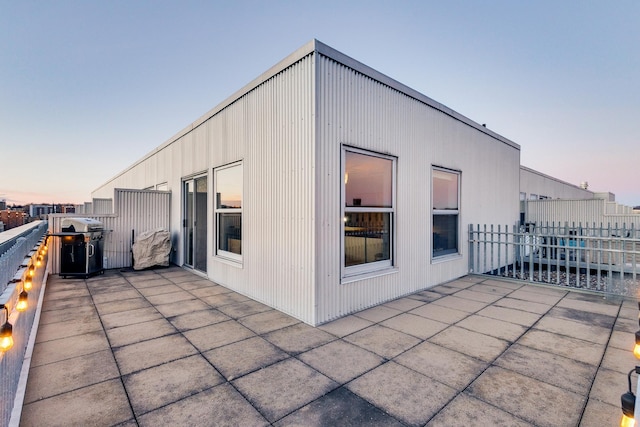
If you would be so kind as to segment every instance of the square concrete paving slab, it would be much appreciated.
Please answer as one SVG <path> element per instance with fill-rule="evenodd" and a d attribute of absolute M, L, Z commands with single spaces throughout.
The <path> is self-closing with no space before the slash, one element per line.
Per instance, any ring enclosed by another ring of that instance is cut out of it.
<path fill-rule="evenodd" d="M 482 281 L 482 279 L 478 279 L 470 277 L 465 277 L 463 278 L 457 279 L 438 286 L 437 289 L 441 286 L 454 289 L 466 289 Z"/>
<path fill-rule="evenodd" d="M 134 373 L 123 378 L 124 384 L 135 414 L 138 416 L 225 382 L 224 378 L 200 355 L 193 355 Z"/>
<path fill-rule="evenodd" d="M 383 363 L 385 359 L 375 354 L 354 345 L 341 340 L 337 340 L 299 355 L 298 358 L 323 374 L 341 384 L 344 384 Z"/>
<path fill-rule="evenodd" d="M 96 297 L 95 296 L 107 293 L 114 292 L 121 292 L 128 291 L 137 289 L 130 284 L 125 282 L 126 283 L 108 284 L 101 283 L 99 284 L 88 284 L 88 288 L 92 296 Z"/>
<path fill-rule="evenodd" d="M 270 421 L 273 422 L 317 399 L 338 386 L 335 382 L 309 367 L 296 359 L 288 359 L 254 372 L 233 381 L 233 385 Z"/>
<path fill-rule="evenodd" d="M 601 367 L 617 371 L 623 373 L 628 373 L 630 369 L 639 364 L 631 349 L 620 349 L 610 347 L 606 349 L 602 362 Z"/>
<path fill-rule="evenodd" d="M 228 381 L 283 360 L 290 357 L 287 353 L 279 349 L 267 341 L 260 337 L 254 337 L 237 342 L 202 353 L 212 365 L 223 374 Z"/>
<path fill-rule="evenodd" d="M 494 305 L 495 306 L 513 309 L 533 313 L 540 314 L 544 314 L 550 310 L 552 306 L 547 304 L 538 303 L 512 298 L 508 296 L 495 302 Z"/>
<path fill-rule="evenodd" d="M 475 301 L 468 299 L 458 297 L 456 293 L 455 295 L 450 295 L 443 298 L 437 300 L 429 305 L 436 305 L 445 307 L 465 312 L 470 314 L 478 311 L 484 308 L 490 304 L 480 301 Z"/>
<path fill-rule="evenodd" d="M 528 427 L 535 425 L 515 417 L 515 416 L 496 407 L 488 404 L 464 393 L 460 394 L 431 420 L 425 427 L 477 426 L 506 427 Z"/>
<path fill-rule="evenodd" d="M 508 349 L 505 353 L 493 363 L 496 365 L 545 382 L 586 396 L 596 374 L 597 367 L 568 358 L 517 344 Z"/>
<path fill-rule="evenodd" d="M 420 342 L 420 340 L 407 334 L 379 325 L 374 325 L 348 336 L 343 339 L 388 359 L 392 358 L 414 346 Z"/>
<path fill-rule="evenodd" d="M 356 379 L 346 386 L 349 390 L 410 426 L 422 426 L 446 405 L 457 393 L 455 389 L 419 374 L 414 371 L 393 362 L 388 362 Z"/>
<path fill-rule="evenodd" d="M 249 298 L 243 295 L 232 292 L 227 293 L 222 293 L 205 297 L 201 299 L 211 306 L 217 308 L 225 305 L 234 304 L 240 302 L 249 301 Z"/>
<path fill-rule="evenodd" d="M 614 330 L 618 331 L 622 331 L 631 333 L 635 333 L 638 329 L 638 321 L 629 319 L 622 318 L 618 318 L 615 323 Z"/>
<path fill-rule="evenodd" d="M 113 426 L 133 418 L 133 415 L 120 379 L 114 379 L 62 394 L 46 399 L 24 405 L 21 420 L 21 426 Z"/>
<path fill-rule="evenodd" d="M 562 286 L 558 286 L 551 284 L 539 283 L 536 282 L 532 283 L 527 283 L 520 289 L 530 292 L 549 295 L 558 296 L 562 297 L 567 295 L 570 293 L 569 288 Z"/>
<path fill-rule="evenodd" d="M 229 320 L 231 318 L 217 310 L 209 308 L 208 310 L 203 310 L 191 312 L 168 318 L 169 320 L 178 330 L 182 331 L 199 328 Z"/>
<path fill-rule="evenodd" d="M 455 323 L 469 316 L 471 314 L 467 312 L 449 308 L 433 303 L 429 303 L 410 311 L 409 313 L 417 315 L 434 320 L 444 323 L 451 324 Z"/>
<path fill-rule="evenodd" d="M 428 341 L 479 359 L 488 362 L 492 361 L 505 351 L 509 344 L 508 342 L 491 336 L 479 333 L 455 326 L 451 326 L 440 333 L 429 339 Z"/>
<path fill-rule="evenodd" d="M 467 288 L 467 290 L 471 291 L 487 293 L 493 295 L 499 295 L 504 297 L 520 287 L 521 286 L 511 286 L 508 282 L 506 287 L 504 283 L 492 284 L 496 282 L 486 281 Z"/>
<path fill-rule="evenodd" d="M 185 338 L 179 335 L 171 335 L 137 343 L 114 349 L 114 354 L 122 375 L 124 375 L 182 358 L 197 353 L 197 351 Z"/>
<path fill-rule="evenodd" d="M 407 298 L 413 299 L 424 302 L 432 302 L 436 300 L 445 296 L 443 294 L 429 290 L 426 290 L 407 296 Z"/>
<path fill-rule="evenodd" d="M 119 347 L 135 343 L 176 333 L 176 330 L 165 318 L 160 319 L 109 329 L 106 332 L 112 347 Z"/>
<path fill-rule="evenodd" d="M 272 310 L 263 312 L 248 316 L 238 319 L 238 322 L 255 332 L 257 334 L 262 334 L 293 325 L 300 322 L 300 321 L 276 310 Z"/>
<path fill-rule="evenodd" d="M 550 315 L 541 319 L 533 326 L 537 329 L 568 336 L 588 341 L 605 346 L 610 338 L 611 329 L 569 320 L 554 318 Z"/>
<path fill-rule="evenodd" d="M 285 351 L 291 354 L 296 354 L 307 351 L 313 348 L 327 343 L 336 339 L 336 337 L 319 329 L 309 326 L 303 323 L 300 323 L 265 334 L 264 333 L 263 338 Z"/>
<path fill-rule="evenodd" d="M 172 283 L 168 283 L 159 286 L 147 287 L 139 289 L 140 294 L 146 297 L 164 294 L 184 291 L 184 289 Z"/>
<path fill-rule="evenodd" d="M 633 364 L 629 368 L 626 373 L 615 371 L 604 368 L 598 370 L 589 397 L 608 404 L 613 405 L 618 407 L 620 411 L 620 415 L 616 421 L 619 422 L 622 414 L 621 411 L 621 395 L 627 391 L 628 391 L 628 379 L 627 375 L 628 371 L 634 368 Z M 636 389 L 632 378 L 632 390 L 635 394 Z"/>
<path fill-rule="evenodd" d="M 153 306 L 149 307 L 113 313 L 101 316 L 104 327 L 107 329 L 125 326 L 159 319 L 163 317 Z"/>
<path fill-rule="evenodd" d="M 56 290 L 54 289 L 46 293 L 44 300 L 48 302 L 56 300 L 63 300 L 72 298 L 85 297 L 90 296 L 88 289 L 83 285 L 82 285 L 74 289 L 62 290 Z"/>
<path fill-rule="evenodd" d="M 91 305 L 79 307 L 71 309 L 65 309 L 42 311 L 39 325 L 43 325 L 53 323 L 63 323 L 68 324 L 77 321 L 84 322 L 93 319 L 98 319 L 98 314 L 95 308 Z"/>
<path fill-rule="evenodd" d="M 377 323 L 398 315 L 402 313 L 402 311 L 397 309 L 390 308 L 383 305 L 378 306 L 361 311 L 354 314 L 356 316 L 372 322 Z"/>
<path fill-rule="evenodd" d="M 89 385 L 96 384 L 110 379 L 119 378 L 120 374 L 110 349 L 43 365 L 31 367 L 29 374 L 29 386 L 26 391 L 24 403 L 29 403 L 85 387 Z"/>
<path fill-rule="evenodd" d="M 224 427 L 250 426 L 260 427 L 270 425 L 259 412 L 229 384 L 222 384 L 158 409 L 141 416 L 138 420 L 140 426 L 145 427 L 170 426 L 197 426 L 204 425 Z"/>
<path fill-rule="evenodd" d="M 480 285 L 474 285 L 473 287 L 459 291 L 454 296 L 459 298 L 463 298 L 478 302 L 493 303 L 505 296 L 501 293 L 490 293 L 488 286 L 485 291 L 481 291 L 477 290 Z"/>
<path fill-rule="evenodd" d="M 90 296 L 83 296 L 81 297 L 76 297 L 64 299 L 55 300 L 47 301 L 47 303 L 42 305 L 42 312 L 57 310 L 65 310 L 79 308 L 88 306 L 92 304 L 92 300 Z"/>
<path fill-rule="evenodd" d="M 218 310 L 230 317 L 236 319 L 263 312 L 273 310 L 272 308 L 264 304 L 251 300 L 239 302 L 218 307 Z"/>
<path fill-rule="evenodd" d="M 102 325 L 98 316 L 89 315 L 81 319 L 81 320 L 43 324 L 38 327 L 36 342 L 48 341 L 72 336 L 85 334 L 85 333 L 102 331 Z"/>
<path fill-rule="evenodd" d="M 176 285 L 185 290 L 192 290 L 206 288 L 210 287 L 215 286 L 212 282 L 206 279 L 200 279 L 198 280 L 194 280 L 186 282 L 180 282 L 176 284 Z"/>
<path fill-rule="evenodd" d="M 421 339 L 426 339 L 436 334 L 449 326 L 448 324 L 443 323 L 413 314 L 405 313 L 389 319 L 381 323 L 381 325 L 385 326 Z"/>
<path fill-rule="evenodd" d="M 199 298 L 202 298 L 232 292 L 231 290 L 222 286 L 213 284 L 208 287 L 201 287 L 203 288 L 188 290 L 191 294 Z"/>
<path fill-rule="evenodd" d="M 530 327 L 540 319 L 540 315 L 524 311 L 491 305 L 483 309 L 476 314 L 483 316 L 517 324 L 527 327 Z"/>
<path fill-rule="evenodd" d="M 162 294 L 154 295 L 146 297 L 149 302 L 154 305 L 167 304 L 178 304 L 183 301 L 195 299 L 195 297 L 187 291 L 181 290 L 180 291 Z"/>
<path fill-rule="evenodd" d="M 620 404 L 616 405 L 611 405 L 600 401 L 596 399 L 589 399 L 580 423 L 580 427 L 592 427 L 615 426 L 619 426 L 620 420 L 622 416 L 622 413 Z"/>
<path fill-rule="evenodd" d="M 583 311 L 611 316 L 617 316 L 619 308 L 619 303 L 612 303 L 605 300 L 594 301 L 590 300 L 585 300 L 570 298 L 565 298 L 560 302 L 558 303 L 558 307 L 572 308 Z"/>
<path fill-rule="evenodd" d="M 95 304 L 98 313 L 102 316 L 109 314 L 121 312 L 150 307 L 151 305 L 146 299 L 142 298 L 134 298 L 121 301 L 116 304 L 112 302 L 103 303 Z"/>
<path fill-rule="evenodd" d="M 584 323 L 582 324 L 597 326 L 602 328 L 611 329 L 615 323 L 617 317 L 613 316 L 590 312 L 572 308 L 560 307 L 556 306 L 549 311 L 549 316 L 556 318 L 574 321 Z M 637 317 L 636 322 L 637 324 Z"/>
<path fill-rule="evenodd" d="M 575 338 L 539 330 L 531 329 L 517 343 L 540 350 L 545 351 L 593 365 L 599 366 L 605 347 L 601 345 Z"/>
<path fill-rule="evenodd" d="M 31 366 L 38 366 L 80 356 L 87 355 L 96 352 L 109 349 L 109 344 L 103 331 L 97 331 L 65 338 L 38 343 L 34 350 L 31 361 Z"/>
<path fill-rule="evenodd" d="M 611 347 L 629 351 L 634 348 L 635 342 L 635 334 L 627 332 L 613 331 L 610 338 L 608 346 Z"/>
<path fill-rule="evenodd" d="M 421 373 L 442 383 L 455 388 L 462 390 L 476 378 L 487 367 L 487 363 L 455 351 L 428 342 L 424 342 L 402 354 L 394 359 L 395 362 Z"/>
<path fill-rule="evenodd" d="M 338 337 L 342 337 L 346 336 L 370 326 L 374 323 L 372 322 L 353 315 L 350 315 L 324 324 L 318 327 L 320 329 L 330 333 Z"/>
<path fill-rule="evenodd" d="M 318 427 L 333 426 L 356 427 L 364 426 L 397 427 L 403 427 L 401 423 L 345 388 L 341 387 L 333 391 L 275 423 L 275 427 Z"/>
<path fill-rule="evenodd" d="M 586 398 L 571 392 L 532 378 L 502 368 L 491 366 L 468 388 L 470 395 L 512 414 L 517 414 L 522 418 L 537 426 L 544 426 L 555 427 L 559 425 L 567 426 L 578 424 Z"/>
<path fill-rule="evenodd" d="M 149 279 L 145 279 L 133 281 L 131 277 L 129 280 L 133 287 L 139 290 L 141 290 L 145 288 L 158 287 L 166 285 L 172 285 L 173 283 L 167 279 L 157 276 Z"/>
<path fill-rule="evenodd" d="M 563 297 L 564 293 L 549 294 L 537 292 L 533 290 L 531 286 L 527 286 L 514 291 L 508 296 L 511 298 L 527 301 L 550 305 L 554 305 L 558 303 Z"/>
<path fill-rule="evenodd" d="M 128 299 L 135 298 L 140 298 L 141 294 L 135 289 L 128 290 L 116 292 L 111 292 L 95 295 L 92 296 L 95 304 L 99 304 L 112 302 L 111 303 L 117 304 L 121 301 Z"/>
<path fill-rule="evenodd" d="M 196 347 L 202 352 L 218 347 L 246 339 L 255 335 L 252 331 L 234 321 L 227 321 L 218 323 L 208 326 L 183 332 L 184 336 Z"/>
<path fill-rule="evenodd" d="M 519 337 L 523 335 L 527 328 L 521 325 L 478 315 L 472 315 L 455 324 L 458 326 L 473 331 L 505 340 L 511 342 L 515 342 Z"/>
<path fill-rule="evenodd" d="M 452 286 L 448 283 L 446 284 L 442 284 L 429 289 L 431 290 L 429 291 L 435 292 L 444 296 L 453 294 L 465 288 L 473 285 L 471 283 L 467 283 L 468 286 L 462 288 L 458 286 Z"/>
<path fill-rule="evenodd" d="M 403 298 L 397 299 L 383 304 L 383 306 L 404 312 L 418 307 L 425 304 L 423 303 L 425 302 L 410 298 L 405 297 Z"/>
<path fill-rule="evenodd" d="M 163 316 L 167 317 L 171 317 L 192 312 L 211 309 L 209 305 L 202 301 L 198 299 L 192 299 L 190 300 L 182 301 L 178 304 L 173 304 L 173 303 L 157 305 L 154 306 Z"/>

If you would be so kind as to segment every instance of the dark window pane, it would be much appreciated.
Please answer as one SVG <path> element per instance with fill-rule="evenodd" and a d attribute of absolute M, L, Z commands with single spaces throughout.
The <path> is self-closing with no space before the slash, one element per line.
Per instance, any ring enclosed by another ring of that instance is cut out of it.
<path fill-rule="evenodd" d="M 433 215 L 433 257 L 458 253 L 457 242 L 458 244 L 458 215 Z"/>
<path fill-rule="evenodd" d="M 240 255 L 241 253 L 241 213 L 218 213 L 218 249 Z"/>
<path fill-rule="evenodd" d="M 346 206 L 380 207 L 392 207 L 393 165 L 393 160 L 357 153 L 347 151 L 345 154 L 345 202 Z"/>
<path fill-rule="evenodd" d="M 360 212 L 356 213 L 350 212 L 345 214 L 345 233 L 344 237 L 345 259 L 345 266 L 350 266 L 386 260 L 391 260 L 390 244 L 391 238 L 391 213 L 369 212 Z"/>

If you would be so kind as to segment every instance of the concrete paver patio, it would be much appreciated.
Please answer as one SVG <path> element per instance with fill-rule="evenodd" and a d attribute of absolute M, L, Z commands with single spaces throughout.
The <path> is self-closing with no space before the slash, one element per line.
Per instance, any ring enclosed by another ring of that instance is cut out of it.
<path fill-rule="evenodd" d="M 627 372 L 637 364 L 631 350 L 638 325 L 637 302 L 605 299 L 597 295 L 475 276 L 470 276 L 374 307 L 315 328 L 179 267 L 138 272 L 113 270 L 86 280 L 49 277 L 24 400 L 21 426 L 113 425 L 132 426 L 184 425 L 277 426 L 440 426 L 463 425 L 488 426 L 571 426 L 598 427 L 619 425 L 620 396 L 627 388 Z"/>

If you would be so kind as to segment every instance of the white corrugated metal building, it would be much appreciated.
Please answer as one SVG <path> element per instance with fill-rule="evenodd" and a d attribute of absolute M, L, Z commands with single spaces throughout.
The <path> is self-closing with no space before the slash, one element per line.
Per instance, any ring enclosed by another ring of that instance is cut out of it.
<path fill-rule="evenodd" d="M 110 199 L 116 188 L 171 190 L 171 231 L 177 243 L 172 261 L 201 273 L 212 280 L 314 325 L 465 275 L 468 270 L 467 225 L 471 223 L 515 223 L 519 214 L 520 146 L 402 84 L 313 39 L 140 160 L 93 192 L 94 199 Z"/>

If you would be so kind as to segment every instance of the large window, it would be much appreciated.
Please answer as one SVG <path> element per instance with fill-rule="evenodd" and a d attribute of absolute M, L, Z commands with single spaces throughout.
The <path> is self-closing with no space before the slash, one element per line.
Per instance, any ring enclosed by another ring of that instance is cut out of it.
<path fill-rule="evenodd" d="M 343 262 L 345 276 L 353 275 L 393 266 L 393 237 L 395 205 L 395 158 L 352 148 L 344 148 L 343 153 L 344 181 L 343 194 Z"/>
<path fill-rule="evenodd" d="M 238 261 L 242 261 L 242 200 L 243 178 L 243 168 L 240 162 L 214 169 L 214 179 L 216 199 L 215 200 L 215 216 L 217 241 L 216 250 L 216 255 Z"/>
<path fill-rule="evenodd" d="M 432 246 L 432 254 L 433 258 L 459 253 L 459 206 L 460 172 L 434 167 L 432 170 L 432 229 L 433 233 Z"/>

